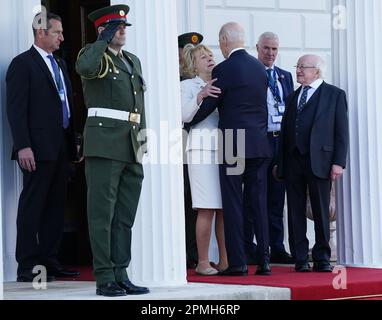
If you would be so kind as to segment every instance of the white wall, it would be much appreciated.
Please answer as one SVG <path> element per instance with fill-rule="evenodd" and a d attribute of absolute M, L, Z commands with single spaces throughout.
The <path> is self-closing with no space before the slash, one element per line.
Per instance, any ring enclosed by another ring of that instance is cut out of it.
<path fill-rule="evenodd" d="M 246 46 L 249 52 L 257 57 L 256 44 L 259 37 L 263 32 L 270 31 L 278 34 L 280 38 L 280 50 L 277 65 L 291 72 L 295 79 L 295 72 L 294 68 L 300 56 L 307 53 L 313 53 L 322 56 L 327 63 L 327 71 L 326 82 L 332 82 L 331 45 L 331 0 L 323 0 L 308 1 L 304 0 L 179 0 L 178 15 L 178 25 L 179 33 L 194 31 L 202 33 L 205 37 L 204 43 L 211 47 L 218 62 L 222 61 L 223 57 L 220 52 L 218 42 L 218 34 L 221 26 L 226 22 L 235 21 L 241 23 L 246 30 Z M 314 231 L 312 222 L 308 220 L 308 237 L 311 245 L 314 245 Z M 211 255 L 212 259 L 216 259 L 216 243 L 213 238 Z M 288 249 L 288 244 L 286 240 L 285 244 Z M 287 230 L 286 221 L 285 222 L 285 230 Z"/>
<path fill-rule="evenodd" d="M 39 4 L 39 0 L 1 0 L 1 7 L 0 32 L 0 41 L 2 45 L 0 59 L 0 163 L 0 188 L 1 202 L 0 206 L 3 229 L 0 225 L 0 237 L 2 229 L 3 251 L 3 262 L 0 267 L 0 272 L 2 267 L 4 268 L 4 281 L 15 280 L 17 265 L 15 259 L 16 227 L 16 222 L 18 199 L 19 194 L 21 190 L 21 174 L 15 163 L 10 160 L 12 140 L 10 133 L 6 115 L 5 84 L 5 75 L 9 64 L 13 57 L 29 48 L 33 44 L 32 23 L 34 14 L 33 8 Z"/>
<path fill-rule="evenodd" d="M 331 83 L 331 11 L 330 0 L 317 0 L 313 1 L 293 0 L 179 0 L 179 7 L 178 28 L 180 33 L 191 31 L 201 32 L 205 37 L 204 43 L 210 46 L 215 53 L 218 61 L 224 60 L 218 48 L 218 33 L 221 26 L 225 23 L 231 21 L 236 21 L 242 24 L 247 32 L 246 46 L 251 53 L 257 56 L 256 49 L 256 43 L 259 36 L 266 31 L 276 32 L 280 38 L 280 50 L 278 65 L 294 73 L 293 67 L 296 63 L 299 56 L 305 53 L 315 53 L 321 55 L 329 64 L 327 80 Z"/>

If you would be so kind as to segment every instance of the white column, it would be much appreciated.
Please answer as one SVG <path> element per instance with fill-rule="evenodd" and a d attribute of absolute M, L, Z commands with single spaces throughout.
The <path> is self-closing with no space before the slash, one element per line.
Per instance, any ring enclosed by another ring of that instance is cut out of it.
<path fill-rule="evenodd" d="M 145 174 L 141 199 L 133 232 L 132 259 L 129 274 L 134 282 L 152 287 L 159 286 L 178 286 L 186 284 L 185 224 L 184 215 L 183 181 L 180 132 L 181 124 L 179 71 L 177 41 L 177 13 L 176 0 L 153 1 L 149 0 L 131 0 L 127 1 L 110 1 L 114 4 L 120 4 L 124 3 L 130 6 L 129 21 L 134 25 L 128 28 L 127 41 L 127 50 L 135 54 L 141 59 L 144 77 L 147 83 L 146 104 L 147 127 L 155 131 L 158 137 L 162 139 L 160 145 L 149 146 L 149 156 L 161 152 L 157 159 L 162 160 L 162 164 L 148 164 L 144 166 Z M 169 131 L 178 130 L 179 136 L 174 139 L 166 136 L 164 129 L 167 125 Z M 173 159 L 172 155 L 176 155 L 179 159 L 176 163 L 172 164 Z M 170 148 L 178 143 L 177 153 Z M 164 164 L 168 156 L 170 163 Z M 154 138 L 149 140 L 154 143 Z"/>
<path fill-rule="evenodd" d="M 382 267 L 382 165 L 382 138 L 380 129 L 382 122 L 382 91 L 380 87 L 382 70 L 381 54 L 382 50 L 382 42 L 380 38 L 382 31 L 381 17 L 382 13 L 382 2 L 378 0 L 334 0 L 333 30 L 334 83 L 347 91 L 349 106 L 350 150 L 347 169 L 343 180 L 338 183 L 337 190 L 338 212 L 337 216 L 338 240 L 338 260 L 340 264 L 358 266 Z"/>
<path fill-rule="evenodd" d="M 0 228 L 0 236 L 2 231 L 3 246 L 1 252 L 0 261 L 4 259 L 0 265 L 3 266 L 4 277 L 4 281 L 14 281 L 16 277 L 16 271 L 17 265 L 15 259 L 16 229 L 16 218 L 17 214 L 18 198 L 22 187 L 21 182 L 21 174 L 15 163 L 10 160 L 12 144 L 12 140 L 6 115 L 6 102 L 5 75 L 10 62 L 15 56 L 29 48 L 33 42 L 32 24 L 33 18 L 39 7 L 41 1 L 35 0 L 22 0 L 18 1 L 8 0 L 3 0 L 1 4 L 0 35 L 0 42 L 2 45 L 0 59 L 0 157 L 0 185 L 1 203 L 0 207 L 2 218 L 3 228 Z"/>

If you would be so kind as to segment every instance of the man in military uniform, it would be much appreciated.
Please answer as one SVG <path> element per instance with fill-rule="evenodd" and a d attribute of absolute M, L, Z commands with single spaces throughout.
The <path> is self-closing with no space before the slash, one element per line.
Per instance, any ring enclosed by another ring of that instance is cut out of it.
<path fill-rule="evenodd" d="M 86 161 L 85 171 L 88 189 L 88 217 L 90 240 L 92 249 L 94 273 L 97 283 L 97 294 L 105 296 L 123 296 L 127 294 L 142 294 L 150 292 L 147 288 L 134 286 L 129 280 L 126 269 L 129 265 L 131 258 L 131 246 L 132 230 L 140 195 L 143 176 L 143 168 L 139 158 L 145 143 L 138 140 L 138 133 L 146 127 L 144 105 L 144 94 L 145 88 L 139 59 L 131 53 L 121 50 L 126 41 L 126 26 L 130 26 L 126 18 L 129 8 L 125 5 L 114 5 L 92 12 L 88 17 L 94 24 L 99 35 L 97 41 L 88 45 L 80 51 L 75 68 L 82 79 L 85 103 L 89 111 L 84 132 L 84 154 Z"/>
<path fill-rule="evenodd" d="M 186 157 L 185 148 L 187 140 L 190 127 L 185 123 L 183 134 L 183 158 L 184 166 L 183 170 L 184 174 L 184 194 L 185 208 L 186 246 L 187 268 L 190 269 L 195 269 L 197 265 L 198 259 L 197 247 L 196 238 L 196 231 L 197 211 L 193 210 L 192 206 L 192 202 L 190 184 L 188 173 L 188 170 L 186 162 Z M 178 36 L 179 61 L 180 71 L 180 80 L 186 80 L 182 73 L 183 55 L 183 50 L 186 45 L 189 44 L 197 45 L 203 41 L 203 37 L 201 34 L 194 32 L 190 32 Z"/>

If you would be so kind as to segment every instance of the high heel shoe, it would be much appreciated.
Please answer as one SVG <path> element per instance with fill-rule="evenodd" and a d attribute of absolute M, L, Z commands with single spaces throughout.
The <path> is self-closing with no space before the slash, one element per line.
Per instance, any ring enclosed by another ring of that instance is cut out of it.
<path fill-rule="evenodd" d="M 215 269 L 211 267 L 209 267 L 205 269 L 199 269 L 199 267 L 198 266 L 195 270 L 198 275 L 207 276 L 211 276 L 216 275 L 218 274 L 218 270 Z"/>

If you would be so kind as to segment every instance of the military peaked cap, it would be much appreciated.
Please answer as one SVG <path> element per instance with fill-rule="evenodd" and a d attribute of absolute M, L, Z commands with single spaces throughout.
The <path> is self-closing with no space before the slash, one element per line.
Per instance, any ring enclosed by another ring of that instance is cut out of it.
<path fill-rule="evenodd" d="M 178 36 L 178 46 L 179 48 L 183 48 L 188 44 L 198 45 L 199 44 L 203 41 L 203 36 L 200 34 L 196 32 L 192 32 L 190 33 L 186 33 Z"/>
<path fill-rule="evenodd" d="M 128 5 L 114 5 L 106 7 L 97 10 L 89 14 L 88 17 L 94 23 L 96 28 L 105 25 L 109 23 L 118 22 L 125 24 L 127 26 L 131 26 L 131 24 L 127 22 L 127 15 L 130 9 Z"/>

